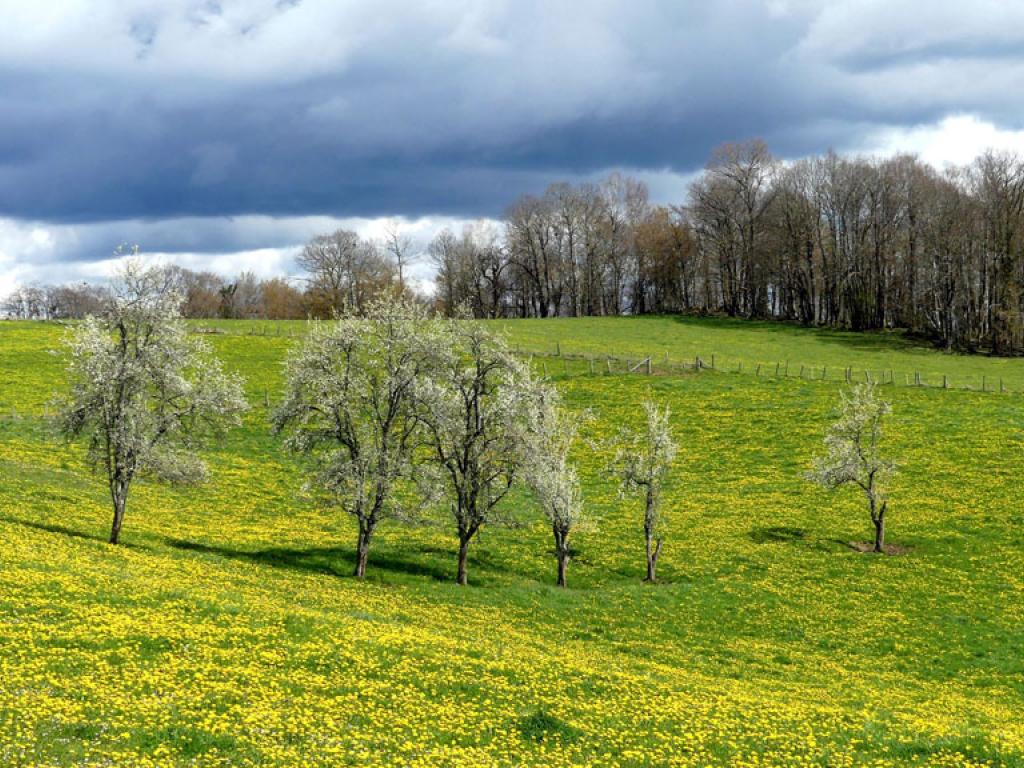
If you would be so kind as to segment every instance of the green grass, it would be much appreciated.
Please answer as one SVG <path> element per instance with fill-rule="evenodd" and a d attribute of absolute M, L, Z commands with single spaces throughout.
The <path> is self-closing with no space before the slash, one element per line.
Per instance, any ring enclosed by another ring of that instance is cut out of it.
<path fill-rule="evenodd" d="M 790 376 L 797 376 L 802 365 L 808 378 L 826 377 L 841 378 L 844 370 L 851 367 L 859 380 L 866 370 L 874 380 L 892 374 L 898 383 L 913 382 L 917 372 L 928 385 L 941 386 L 944 374 L 950 387 L 980 389 L 984 381 L 986 389 L 998 389 L 1001 379 L 1006 388 L 1024 392 L 1024 360 L 939 353 L 927 341 L 911 338 L 898 331 L 862 333 L 805 328 L 787 323 L 679 316 L 644 316 L 628 318 L 619 317 L 542 320 L 512 320 L 496 321 L 522 350 L 552 353 L 559 346 L 563 354 L 580 355 L 654 356 L 655 362 L 662 361 L 667 352 L 672 362 L 692 363 L 697 356 L 709 364 L 714 354 L 716 366 L 733 372 L 742 364 L 744 372 L 752 375 L 760 363 L 765 376 L 788 363 Z"/>
<path fill-rule="evenodd" d="M 42 407 L 62 383 L 58 327 L 0 322 L 0 764 L 79 765 L 747 765 L 1024 765 L 1024 496 L 1019 479 L 1022 458 L 1021 398 L 1017 395 L 887 386 L 894 411 L 887 445 L 902 467 L 894 486 L 890 538 L 909 552 L 892 558 L 858 554 L 847 543 L 869 538 L 871 526 L 854 493 L 827 494 L 802 481 L 839 393 L 838 383 L 708 372 L 677 376 L 587 375 L 587 365 L 548 363 L 570 406 L 594 412 L 590 436 L 601 441 L 640 417 L 638 402 L 649 396 L 670 404 L 681 450 L 665 500 L 669 532 L 656 586 L 641 584 L 643 556 L 637 504 L 619 500 L 606 470 L 610 447 L 582 447 L 578 455 L 587 503 L 602 525 L 577 541 L 568 590 L 555 589 L 551 537 L 521 492 L 510 501 L 528 521 L 523 529 L 487 529 L 471 550 L 469 589 L 454 587 L 455 539 L 440 510 L 433 526 L 386 525 L 373 545 L 367 584 L 350 579 L 354 533 L 350 520 L 312 506 L 301 493 L 301 470 L 268 433 L 262 397 L 277 397 L 288 335 L 237 333 L 260 326 L 223 323 L 228 333 L 209 337 L 229 366 L 245 374 L 255 407 L 244 426 L 210 451 L 211 483 L 183 489 L 141 483 L 130 499 L 122 549 L 104 545 L 110 506 L 100 481 L 82 467 L 80 450 L 55 442 Z M 703 338 L 724 358 L 850 359 L 872 368 L 904 361 L 960 379 L 983 368 L 1024 384 L 1023 361 L 950 356 L 919 348 L 891 335 L 862 337 L 862 349 L 821 332 L 719 320 L 621 319 L 505 322 L 514 344 L 539 350 L 557 338 L 564 352 L 688 356 Z"/>

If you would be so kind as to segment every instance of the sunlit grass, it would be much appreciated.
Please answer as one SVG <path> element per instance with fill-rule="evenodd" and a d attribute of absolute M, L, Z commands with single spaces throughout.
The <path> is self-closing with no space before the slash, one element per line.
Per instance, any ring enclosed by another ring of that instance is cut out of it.
<path fill-rule="evenodd" d="M 355 536 L 350 521 L 311 506 L 302 496 L 299 469 L 268 434 L 263 397 L 276 398 L 288 336 L 225 333 L 210 338 L 229 365 L 246 375 L 255 407 L 245 426 L 211 451 L 212 482 L 177 490 L 143 483 L 130 500 L 121 549 L 105 545 L 110 506 L 101 482 L 83 468 L 79 451 L 56 442 L 42 417 L 44 405 L 62 384 L 54 325 L 0 324 L 0 765 L 829 765 L 1024 765 L 1024 506 L 1020 396 L 894 387 L 883 390 L 895 406 L 887 445 L 902 466 L 893 491 L 889 540 L 910 550 L 894 558 L 857 554 L 847 543 L 870 538 L 870 524 L 854 492 L 829 495 L 800 479 L 820 444 L 838 384 L 709 372 L 679 376 L 592 376 L 583 362 L 549 364 L 569 403 L 596 415 L 579 458 L 586 497 L 601 526 L 577 541 L 566 591 L 557 590 L 550 534 L 536 516 L 522 530 L 487 529 L 471 550 L 469 589 L 454 587 L 455 537 L 439 511 L 437 525 L 383 527 L 371 553 L 367 584 L 349 578 Z M 694 328 L 720 342 L 718 353 L 781 349 L 813 360 L 833 348 L 872 360 L 908 359 L 956 374 L 992 365 L 1018 376 L 1022 362 L 957 357 L 894 346 L 858 350 L 813 334 L 701 321 L 623 320 L 508 324 L 515 344 L 530 348 L 557 338 L 564 351 L 686 354 Z M 638 422 L 645 396 L 670 404 L 681 453 L 665 501 L 668 533 L 657 586 L 644 585 L 640 509 L 620 500 L 605 469 L 617 425 Z M 529 499 L 520 492 L 511 501 L 530 520 Z"/>

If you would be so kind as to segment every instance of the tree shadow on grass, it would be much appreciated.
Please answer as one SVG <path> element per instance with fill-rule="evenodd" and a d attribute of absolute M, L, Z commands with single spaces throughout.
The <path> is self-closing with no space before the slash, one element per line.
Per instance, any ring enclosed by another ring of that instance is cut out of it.
<path fill-rule="evenodd" d="M 86 532 L 62 525 L 25 520 L 13 517 L 3 516 L 0 521 L 22 526 L 44 532 L 60 534 L 72 538 L 108 544 L 108 536 Z M 149 550 L 147 545 L 122 541 L 116 546 L 128 549 Z"/>
<path fill-rule="evenodd" d="M 167 538 L 166 543 L 171 547 L 179 550 L 207 554 L 264 565 L 338 577 L 350 577 L 353 573 L 355 561 L 353 548 L 344 546 L 301 548 L 274 547 L 255 550 L 245 550 L 205 544 L 186 540 Z M 386 552 L 376 553 L 371 549 L 366 576 L 373 581 L 375 570 L 424 577 L 443 582 L 453 582 L 455 577 L 455 549 L 447 551 L 432 546 L 419 551 L 425 555 L 443 554 L 451 558 L 450 566 L 424 562 L 420 560 L 401 557 Z M 471 582 L 480 585 L 487 582 L 486 576 L 473 573 L 474 566 L 494 571 L 506 569 L 487 558 L 470 555 Z"/>
<path fill-rule="evenodd" d="M 772 543 L 799 542 L 805 540 L 807 532 L 803 529 L 793 527 L 777 526 L 775 527 L 758 527 L 753 529 L 749 532 L 749 536 L 752 541 L 759 544 Z"/>
<path fill-rule="evenodd" d="M 712 316 L 674 315 L 673 319 L 681 324 L 725 331 L 736 330 L 759 331 L 785 339 L 812 338 L 817 341 L 863 351 L 884 353 L 889 352 L 933 352 L 937 348 L 927 339 L 898 330 L 874 331 L 854 331 L 810 326 L 779 320 L 760 320 Z"/>

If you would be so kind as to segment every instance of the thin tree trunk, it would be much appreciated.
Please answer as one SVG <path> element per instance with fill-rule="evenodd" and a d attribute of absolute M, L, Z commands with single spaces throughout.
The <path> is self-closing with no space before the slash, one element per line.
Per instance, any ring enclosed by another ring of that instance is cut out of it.
<path fill-rule="evenodd" d="M 658 558 L 662 547 L 662 541 L 660 538 L 655 541 L 649 532 L 646 537 L 646 549 L 647 571 L 644 581 L 652 583 L 657 581 L 656 571 Z"/>
<path fill-rule="evenodd" d="M 875 534 L 874 547 L 873 551 L 877 553 L 882 553 L 884 549 L 885 519 L 885 510 L 884 507 L 879 513 L 875 520 Z"/>
<path fill-rule="evenodd" d="M 557 562 L 557 586 L 562 587 L 566 587 L 566 573 L 570 555 L 567 540 L 567 532 L 560 530 L 557 525 L 553 525 L 553 533 L 554 537 Z"/>
<path fill-rule="evenodd" d="M 460 543 L 458 555 L 458 566 L 456 583 L 462 587 L 468 584 L 467 562 L 468 552 L 471 536 L 464 535 L 460 535 Z"/>
<path fill-rule="evenodd" d="M 119 544 L 119 539 L 125 512 L 127 497 L 127 487 L 118 481 L 112 491 L 112 497 L 114 508 L 114 513 L 109 541 L 110 544 L 115 545 Z"/>
<path fill-rule="evenodd" d="M 364 578 L 369 552 L 370 540 L 373 532 L 373 528 L 367 524 L 360 522 L 360 528 L 357 542 L 355 567 L 354 574 L 355 578 Z"/>
<path fill-rule="evenodd" d="M 566 587 L 566 575 L 569 558 L 568 551 L 563 549 L 558 552 L 558 572 L 556 585 L 560 587 Z"/>

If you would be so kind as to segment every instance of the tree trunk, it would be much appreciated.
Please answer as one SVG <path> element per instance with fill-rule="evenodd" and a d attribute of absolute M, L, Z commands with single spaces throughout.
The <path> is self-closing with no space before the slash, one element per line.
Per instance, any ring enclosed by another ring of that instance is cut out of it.
<path fill-rule="evenodd" d="M 875 527 L 875 538 L 873 551 L 877 553 L 882 553 L 884 549 L 885 519 L 885 511 L 884 506 L 874 521 Z"/>
<path fill-rule="evenodd" d="M 566 575 L 570 554 L 567 539 L 567 532 L 560 531 L 556 525 L 553 529 L 557 562 L 557 580 L 556 585 L 560 587 L 566 587 Z"/>
<path fill-rule="evenodd" d="M 662 547 L 662 541 L 660 538 L 655 541 L 652 535 L 648 534 L 646 538 L 646 548 L 647 570 L 646 576 L 644 580 L 647 582 L 653 583 L 657 581 L 656 571 L 658 558 Z"/>
<path fill-rule="evenodd" d="M 126 506 L 127 496 L 127 488 L 119 484 L 112 491 L 112 496 L 114 508 L 114 513 L 109 541 L 113 546 L 118 544 Z"/>
<path fill-rule="evenodd" d="M 354 576 L 361 579 L 365 576 L 365 572 L 368 559 L 370 541 L 373 531 L 373 527 L 360 521 L 360 528 L 357 543 Z"/>
<path fill-rule="evenodd" d="M 569 558 L 567 551 L 560 551 L 558 554 L 558 572 L 556 585 L 560 587 L 566 587 L 566 575 Z"/>
<path fill-rule="evenodd" d="M 458 566 L 456 583 L 461 586 L 468 585 L 467 560 L 468 552 L 471 536 L 460 535 L 460 543 L 458 555 Z"/>

